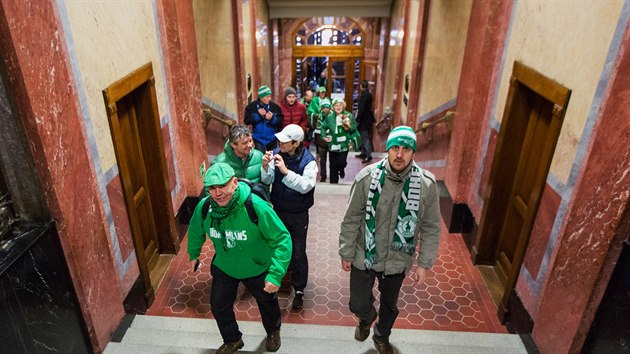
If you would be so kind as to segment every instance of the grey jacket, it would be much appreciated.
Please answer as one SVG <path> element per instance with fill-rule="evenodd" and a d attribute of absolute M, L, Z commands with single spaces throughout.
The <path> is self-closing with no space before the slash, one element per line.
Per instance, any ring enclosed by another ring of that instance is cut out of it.
<path fill-rule="evenodd" d="M 410 255 L 402 251 L 394 251 L 391 247 L 397 221 L 400 200 L 405 180 L 411 169 L 411 164 L 399 175 L 395 175 L 386 161 L 387 177 L 382 189 L 376 211 L 375 239 L 376 247 L 376 260 L 372 269 L 386 275 L 397 274 L 410 271 L 416 253 Z M 377 164 L 373 164 L 362 169 L 356 176 L 351 190 L 349 203 L 341 226 L 339 240 L 339 254 L 343 260 L 352 261 L 353 266 L 364 271 L 365 249 L 365 211 L 371 178 L 371 172 L 375 169 Z M 421 168 L 422 176 L 421 203 L 414 235 L 414 244 L 420 237 L 420 248 L 418 260 L 418 266 L 429 269 L 434 265 L 437 254 L 440 236 L 441 222 L 437 186 L 434 174 Z"/>

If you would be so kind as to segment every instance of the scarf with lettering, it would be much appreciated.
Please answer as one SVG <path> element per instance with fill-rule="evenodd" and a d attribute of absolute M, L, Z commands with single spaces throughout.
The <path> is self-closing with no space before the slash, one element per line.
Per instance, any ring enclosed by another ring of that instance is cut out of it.
<path fill-rule="evenodd" d="M 397 222 L 394 237 L 390 246 L 392 250 L 403 251 L 409 254 L 413 253 L 415 249 L 414 237 L 418 216 L 420 201 L 421 179 L 421 172 L 419 167 L 413 162 L 411 170 L 405 180 L 398 210 Z M 387 177 L 386 163 L 387 159 L 386 157 L 377 164 L 376 169 L 372 170 L 365 217 L 365 265 L 367 269 L 371 269 L 376 259 L 376 245 L 375 240 L 376 212 L 377 206 L 384 183 Z"/>

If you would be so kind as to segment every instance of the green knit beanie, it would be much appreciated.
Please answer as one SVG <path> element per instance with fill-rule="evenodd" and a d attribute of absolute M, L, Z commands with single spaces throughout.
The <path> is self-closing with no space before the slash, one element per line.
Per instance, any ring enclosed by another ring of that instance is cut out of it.
<path fill-rule="evenodd" d="M 407 147 L 411 148 L 415 153 L 416 149 L 416 135 L 413 129 L 407 126 L 400 126 L 393 129 L 390 133 L 387 140 L 386 146 L 386 150 L 388 150 L 393 146 L 400 146 Z"/>
<path fill-rule="evenodd" d="M 326 107 L 331 108 L 331 103 L 329 99 L 327 97 L 320 102 L 320 109 Z"/>
<path fill-rule="evenodd" d="M 272 94 L 272 93 L 271 89 L 267 86 L 263 85 L 264 86 L 260 86 L 258 90 L 258 97 L 259 99 Z"/>

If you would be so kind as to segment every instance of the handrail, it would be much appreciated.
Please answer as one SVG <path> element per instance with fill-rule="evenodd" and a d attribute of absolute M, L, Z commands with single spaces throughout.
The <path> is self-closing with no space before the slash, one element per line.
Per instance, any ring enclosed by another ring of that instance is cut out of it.
<path fill-rule="evenodd" d="M 429 122 L 423 122 L 420 127 L 415 130 L 415 133 L 418 134 L 419 133 L 426 137 L 426 139 L 430 142 L 432 141 L 432 137 L 427 136 L 428 130 L 441 123 L 446 123 L 449 134 L 452 129 L 452 121 L 457 112 L 453 111 L 447 111 L 444 116 L 436 120 L 433 120 Z"/>

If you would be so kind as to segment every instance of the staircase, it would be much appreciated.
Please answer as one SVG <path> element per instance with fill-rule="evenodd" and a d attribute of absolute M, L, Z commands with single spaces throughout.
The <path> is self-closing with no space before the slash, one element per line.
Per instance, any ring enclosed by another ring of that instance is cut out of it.
<path fill-rule="evenodd" d="M 134 317 L 120 342 L 110 342 L 103 353 L 108 354 L 158 354 L 211 354 L 223 343 L 214 320 L 139 315 Z M 394 329 L 390 339 L 396 353 L 425 353 L 456 354 L 460 353 L 507 354 L 527 353 L 528 351 L 518 335 L 504 334 L 418 330 Z M 281 331 L 282 345 L 278 353 L 342 353 L 346 354 L 357 353 L 376 353 L 371 338 L 363 342 L 354 341 L 354 327 L 348 327 L 282 323 Z M 259 353 L 265 351 L 265 332 L 260 322 L 238 321 L 245 345 L 238 353 Z"/>

